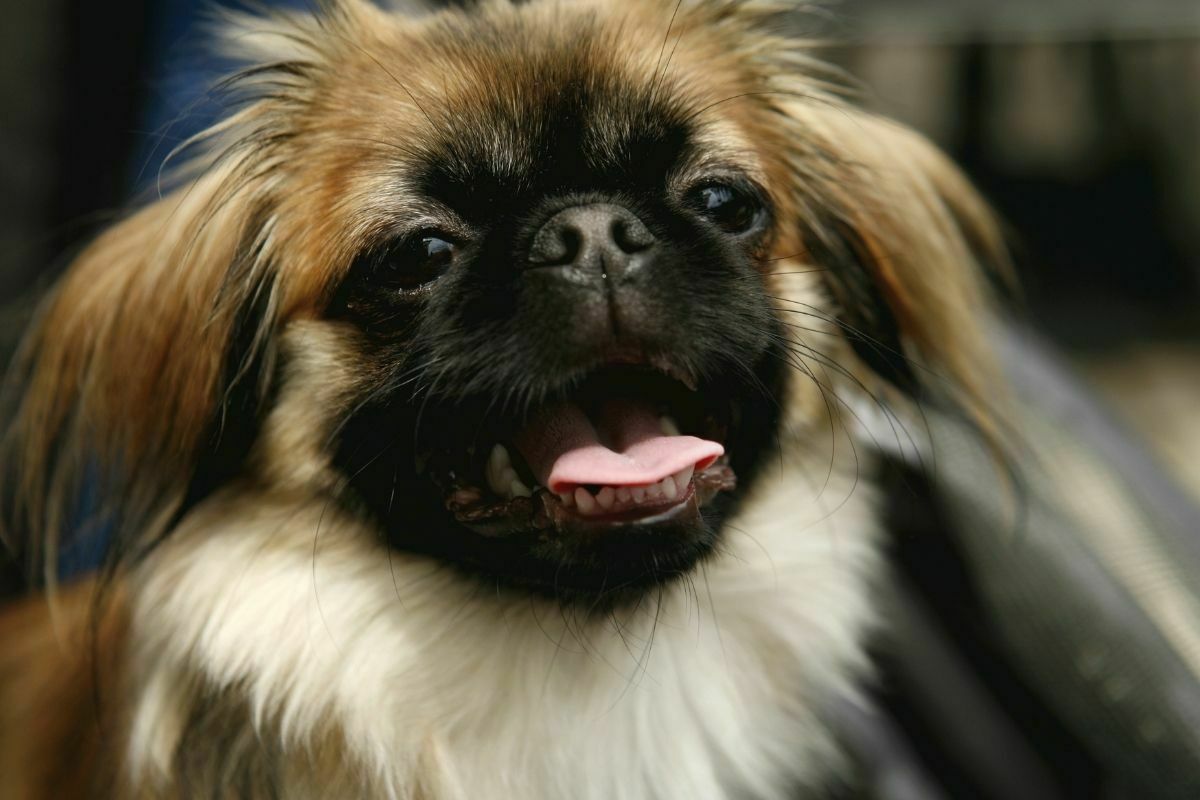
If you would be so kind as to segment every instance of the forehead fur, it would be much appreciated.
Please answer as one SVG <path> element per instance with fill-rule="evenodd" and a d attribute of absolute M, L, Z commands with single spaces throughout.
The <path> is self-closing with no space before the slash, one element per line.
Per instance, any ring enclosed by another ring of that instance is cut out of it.
<path fill-rule="evenodd" d="M 416 18 L 384 14 L 373 25 L 361 19 L 354 45 L 339 53 L 322 108 L 342 114 L 345 122 L 374 127 L 400 141 L 453 143 L 486 157 L 501 171 L 513 157 L 533 157 L 522 145 L 575 119 L 554 116 L 565 111 L 588 128 L 586 145 L 601 150 L 617 148 L 643 128 L 694 122 L 698 127 L 738 115 L 738 104 L 705 117 L 706 106 L 764 89 L 763 78 L 747 59 L 747 30 L 713 24 L 711 4 L 678 6 L 665 0 L 594 3 L 582 2 L 486 3 L 477 8 Z"/>
<path fill-rule="evenodd" d="M 419 140 L 433 144 L 432 155 L 449 170 L 466 170 L 484 164 L 499 179 L 520 179 L 539 169 L 556 168 L 562 171 L 594 172 L 634 164 L 646 170 L 713 128 L 723 130 L 729 149 L 744 149 L 736 125 L 716 123 L 727 118 L 703 113 L 707 105 L 749 90 L 753 77 L 724 49 L 725 68 L 716 62 L 711 33 L 701 37 L 678 18 L 655 14 L 656 3 L 605 8 L 538 5 L 496 10 L 489 14 L 444 17 L 431 24 L 419 88 L 429 94 L 432 105 L 421 107 Z M 708 63 L 702 80 L 694 62 L 698 56 Z"/>
<path fill-rule="evenodd" d="M 451 206 L 472 201 L 486 207 L 513 201 L 535 186 L 563 191 L 616 190 L 665 177 L 662 171 L 732 167 L 751 173 L 774 195 L 781 195 L 786 156 L 770 97 L 774 74 L 762 48 L 772 37 L 754 26 L 749 3 L 677 3 L 658 0 L 583 2 L 483 3 L 479 7 L 413 18 L 354 3 L 344 4 L 334 20 L 312 30 L 309 55 L 297 52 L 296 27 L 277 34 L 305 81 L 289 81 L 288 135 L 282 138 L 282 186 L 274 213 L 282 226 L 279 240 L 298 249 L 284 259 L 296 280 L 292 306 L 313 300 L 332 284 L 365 243 L 384 235 L 415 213 L 414 202 L 429 195 Z"/>

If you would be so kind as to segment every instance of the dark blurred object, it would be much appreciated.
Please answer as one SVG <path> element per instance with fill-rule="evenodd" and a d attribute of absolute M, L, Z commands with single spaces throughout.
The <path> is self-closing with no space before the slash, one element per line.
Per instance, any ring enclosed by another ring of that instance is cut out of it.
<path fill-rule="evenodd" d="M 1037 338 L 1014 326 L 1002 326 L 992 332 L 1011 383 L 1021 432 L 1012 479 L 969 427 L 932 409 L 915 429 L 922 453 L 895 450 L 886 474 L 894 574 L 879 598 L 890 622 L 877 652 L 880 675 L 871 707 L 853 706 L 831 710 L 861 771 L 853 796 L 881 800 L 947 797 L 989 800 L 1131 800 L 1135 798 L 1186 800 L 1200 796 L 1200 550 L 1200 508 Z"/>
<path fill-rule="evenodd" d="M 950 796 L 989 798 L 1157 798 L 1186 800 L 1200 794 L 1200 508 L 1038 341 L 1014 327 L 993 331 L 1014 393 L 1014 416 L 1020 432 L 1014 482 L 1008 482 L 994 456 L 965 425 L 931 410 L 922 431 L 930 440 L 920 460 L 909 453 L 892 481 L 893 558 L 898 582 L 884 604 L 893 618 L 881 657 L 885 677 L 879 700 L 896 718 L 928 771 Z"/>
<path fill-rule="evenodd" d="M 128 164 L 139 125 L 146 68 L 145 41 L 149 2 L 136 0 L 114 4 L 71 0 L 56 2 L 8 4 L 0 38 L 0 101 L 6 120 L 0 152 L 0 299 L 12 300 L 52 269 L 51 265 L 124 204 L 128 196 Z"/>
<path fill-rule="evenodd" d="M 7 300 L 22 282 L 28 265 L 42 254 L 30 252 L 30 233 L 44 227 L 53 198 L 54 181 L 58 173 L 52 139 L 56 125 L 61 87 L 55 81 L 62 44 L 56 37 L 60 11 L 54 2 L 41 4 L 14 4 L 6 10 L 6 24 L 0 28 L 0 48 L 4 61 L 0 66 L 0 102 L 3 106 L 5 123 L 0 127 L 0 211 L 0 298 Z"/>

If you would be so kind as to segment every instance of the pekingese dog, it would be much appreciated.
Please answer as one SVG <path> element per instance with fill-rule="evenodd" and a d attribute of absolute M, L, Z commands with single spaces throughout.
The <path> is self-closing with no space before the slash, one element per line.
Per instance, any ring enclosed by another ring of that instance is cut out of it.
<path fill-rule="evenodd" d="M 422 14 L 339 0 L 315 12 L 231 17 L 223 41 L 250 65 L 228 83 L 237 104 L 197 145 L 203 151 L 176 187 L 103 233 L 75 262 L 39 315 L 12 381 L 3 493 L 7 536 L 52 579 L 65 549 L 102 534 L 110 557 L 99 577 L 2 617 L 0 768 L 5 796 L 159 798 L 786 798 L 837 782 L 842 768 L 827 712 L 865 678 L 864 641 L 880 615 L 870 591 L 881 564 L 869 438 L 918 399 L 952 406 L 987 432 L 992 426 L 981 263 L 1001 255 L 989 214 L 958 172 L 918 135 L 847 104 L 793 24 L 803 9 L 783 0 L 493 0 Z"/>

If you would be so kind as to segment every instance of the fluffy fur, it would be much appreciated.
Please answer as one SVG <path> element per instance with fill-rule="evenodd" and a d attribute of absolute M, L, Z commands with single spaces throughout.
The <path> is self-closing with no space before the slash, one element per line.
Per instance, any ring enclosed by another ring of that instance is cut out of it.
<path fill-rule="evenodd" d="M 88 669 L 61 669 L 58 693 L 27 693 L 5 680 L 0 751 L 14 796 L 64 796 L 62 786 L 119 797 L 671 798 L 782 797 L 838 779 L 837 746 L 823 713 L 864 678 L 864 641 L 877 619 L 869 592 L 880 567 L 869 452 L 852 409 L 874 400 L 898 409 L 916 398 L 956 406 L 992 436 L 987 358 L 977 319 L 984 304 L 977 260 L 1000 258 L 988 213 L 958 173 L 915 134 L 848 106 L 832 92 L 802 43 L 787 34 L 794 5 L 758 0 L 598 0 L 481 3 L 469 10 L 410 17 L 345 0 L 312 15 L 230 19 L 227 47 L 254 62 L 233 84 L 241 105 L 199 143 L 206 151 L 177 188 L 104 233 L 74 264 L 42 312 L 12 383 L 13 420 L 5 440 L 6 535 L 53 580 L 65 530 L 87 533 L 78 498 L 100 495 L 90 518 L 114 532 L 105 606 L 124 622 L 103 629 L 99 707 L 85 701 Z M 723 525 L 718 549 L 690 573 L 602 613 L 489 582 L 393 544 L 397 534 L 346 497 L 355 487 L 330 444 L 376 389 L 381 356 L 361 330 L 330 312 L 361 254 L 379 240 L 416 189 L 395 171 L 452 119 L 470 130 L 499 174 L 521 157 L 506 135 L 533 121 L 501 110 L 553 87 L 556 65 L 569 62 L 623 99 L 601 115 L 617 140 L 637 123 L 620 108 L 667 97 L 697 127 L 700 150 L 733 159 L 764 187 L 774 208 L 768 245 L 755 258 L 788 369 L 773 402 L 781 412 L 772 452 Z M 42 674 L 62 657 L 44 634 L 39 646 L 3 647 L 0 675 Z M 86 588 L 63 598 L 63 647 L 85 653 Z M 70 782 L 48 769 L 69 739 L 87 745 Z M 23 608 L 0 631 L 26 643 L 40 626 Z M 51 715 L 63 723 L 26 738 L 22 725 Z"/>

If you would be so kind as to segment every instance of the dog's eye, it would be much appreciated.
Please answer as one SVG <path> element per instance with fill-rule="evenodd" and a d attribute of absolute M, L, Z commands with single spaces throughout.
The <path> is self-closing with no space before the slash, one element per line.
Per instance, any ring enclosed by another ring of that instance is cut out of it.
<path fill-rule="evenodd" d="M 763 210 L 761 204 L 750 193 L 726 184 L 710 183 L 694 189 L 691 202 L 697 210 L 727 232 L 736 235 L 744 234 L 756 228 L 762 219 Z"/>
<path fill-rule="evenodd" d="M 423 262 L 422 266 L 427 270 L 440 272 L 449 266 L 454 257 L 456 248 L 452 243 L 438 236 L 433 235 L 421 236 L 419 248 Z"/>
<path fill-rule="evenodd" d="M 387 277 L 402 289 L 411 290 L 427 285 L 445 273 L 452 266 L 458 251 L 457 245 L 445 236 L 433 231 L 426 231 L 397 245 L 384 258 Z"/>

